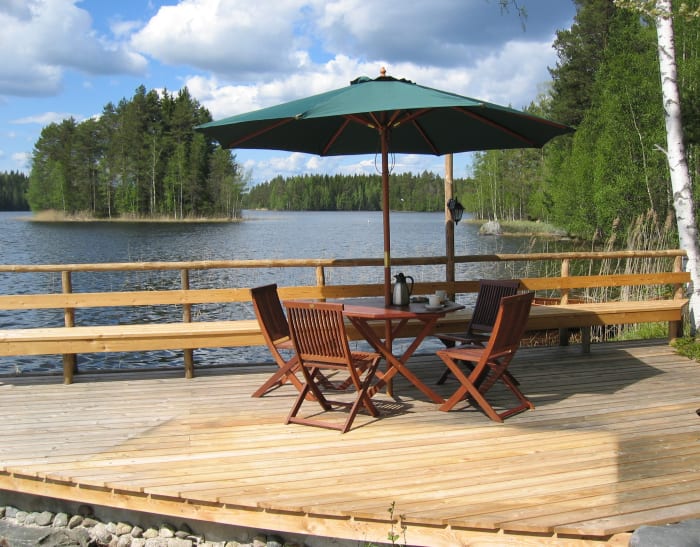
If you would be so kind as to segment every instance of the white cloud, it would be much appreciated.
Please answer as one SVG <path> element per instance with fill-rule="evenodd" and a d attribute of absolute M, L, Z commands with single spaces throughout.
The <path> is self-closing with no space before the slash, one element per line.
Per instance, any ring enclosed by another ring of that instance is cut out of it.
<path fill-rule="evenodd" d="M 128 49 L 124 43 L 112 41 L 106 37 L 98 35 L 92 27 L 92 20 L 89 13 L 75 5 L 78 0 L 30 0 L 18 9 L 19 2 L 0 3 L 0 28 L 4 29 L 0 37 L 0 95 L 38 96 L 57 94 L 61 89 L 63 70 L 73 69 L 92 74 L 127 73 L 132 74 L 143 73 L 147 61 L 139 54 Z"/>
<path fill-rule="evenodd" d="M 305 57 L 300 51 L 305 38 L 294 32 L 305 16 L 307 2 L 303 0 L 279 0 L 272 2 L 241 0 L 183 0 L 176 5 L 162 6 L 146 26 L 132 36 L 132 45 L 162 62 L 171 65 L 187 65 L 239 79 L 257 79 L 262 74 L 288 72 L 299 69 L 299 59 Z"/>
<path fill-rule="evenodd" d="M 47 112 L 44 113 L 17 119 L 11 121 L 11 123 L 18 124 L 38 124 L 43 126 L 49 124 L 59 122 L 66 119 L 73 118 L 77 121 L 84 119 L 84 117 L 80 115 L 67 113 Z"/>

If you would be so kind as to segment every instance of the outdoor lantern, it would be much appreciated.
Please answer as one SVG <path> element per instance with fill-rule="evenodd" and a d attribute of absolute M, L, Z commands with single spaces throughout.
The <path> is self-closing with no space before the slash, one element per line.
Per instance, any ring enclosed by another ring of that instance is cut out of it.
<path fill-rule="evenodd" d="M 450 212 L 451 217 L 455 224 L 458 224 L 462 217 L 464 212 L 464 208 L 462 204 L 455 198 L 451 198 L 447 203 L 447 207 Z"/>

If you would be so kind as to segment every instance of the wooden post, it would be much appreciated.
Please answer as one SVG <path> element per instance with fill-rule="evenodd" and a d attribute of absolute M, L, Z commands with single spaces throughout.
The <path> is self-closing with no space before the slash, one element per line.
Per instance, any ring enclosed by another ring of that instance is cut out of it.
<path fill-rule="evenodd" d="M 77 373 L 77 358 L 76 354 L 63 354 L 63 366 L 64 384 L 72 384 L 74 373 Z M 68 271 L 61 271 L 62 285 L 62 290 L 64 294 L 68 294 L 72 293 L 72 282 L 71 273 Z M 73 327 L 75 324 L 75 312 L 74 308 L 64 308 L 64 325 L 67 327 Z"/>
<path fill-rule="evenodd" d="M 183 354 L 185 374 L 186 379 L 190 379 L 194 377 L 194 368 L 193 349 L 184 349 Z M 190 286 L 189 274 L 189 270 L 183 269 L 181 272 L 181 286 L 183 290 L 189 290 Z M 183 303 L 183 322 L 189 323 L 192 319 L 191 310 L 191 304 L 187 303 Z"/>
<path fill-rule="evenodd" d="M 561 328 L 563 329 L 559 329 L 559 340 L 560 346 L 568 346 L 569 338 L 569 329 Z M 561 270 L 560 275 L 562 278 L 570 276 L 570 259 L 563 259 L 561 265 Z M 569 288 L 561 288 L 560 304 L 568 304 Z M 582 340 L 582 344 L 586 344 L 585 327 L 581 328 Z"/>
<path fill-rule="evenodd" d="M 318 287 L 323 287 L 326 285 L 325 272 L 325 268 L 322 266 L 317 266 L 316 269 L 316 283 Z M 327 300 L 325 298 L 321 300 L 323 301 Z"/>
<path fill-rule="evenodd" d="M 444 184 L 445 200 L 445 204 L 444 208 L 445 214 L 446 261 L 446 281 L 452 284 L 455 280 L 455 263 L 454 232 L 455 226 L 450 214 L 447 204 L 450 199 L 454 197 L 453 170 L 453 155 L 448 153 L 445 157 L 445 180 Z M 454 300 L 455 294 L 451 292 L 448 296 L 449 300 Z"/>
<path fill-rule="evenodd" d="M 670 341 L 683 336 L 683 320 L 679 321 L 671 321 L 668 325 L 668 335 Z M 673 272 L 683 272 L 683 256 L 675 256 L 673 267 Z M 674 299 L 683 299 L 685 292 L 683 284 L 676 284 L 674 288 Z"/>

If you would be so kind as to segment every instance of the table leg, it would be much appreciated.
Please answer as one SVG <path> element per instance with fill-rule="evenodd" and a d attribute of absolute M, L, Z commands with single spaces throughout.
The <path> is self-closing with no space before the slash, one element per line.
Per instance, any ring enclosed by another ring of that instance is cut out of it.
<path fill-rule="evenodd" d="M 372 347 L 384 357 L 388 365 L 387 371 L 381 375 L 377 372 L 378 382 L 367 392 L 372 396 L 390 382 L 397 373 L 401 374 L 435 403 L 443 403 L 444 399 L 425 384 L 405 366 L 405 362 L 411 357 L 420 343 L 432 330 L 437 320 L 436 316 L 425 321 L 424 327 L 401 357 L 397 358 L 375 333 L 368 323 L 360 318 L 350 316 L 349 319 Z"/>

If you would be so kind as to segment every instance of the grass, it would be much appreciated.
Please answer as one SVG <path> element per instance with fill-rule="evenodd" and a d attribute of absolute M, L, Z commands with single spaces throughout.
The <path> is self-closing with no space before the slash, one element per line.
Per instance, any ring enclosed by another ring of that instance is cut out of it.
<path fill-rule="evenodd" d="M 700 340 L 687 335 L 686 337 L 679 338 L 673 341 L 672 345 L 679 354 L 694 360 L 700 362 Z"/>
<path fill-rule="evenodd" d="M 550 237 L 555 237 L 559 238 L 568 236 L 566 231 L 551 224 L 546 222 L 521 220 L 500 220 L 499 222 L 502 231 L 502 235 L 531 236 Z M 487 221 L 481 220 L 471 221 L 482 225 Z"/>

